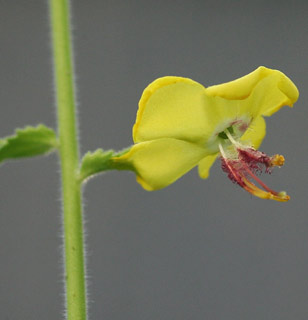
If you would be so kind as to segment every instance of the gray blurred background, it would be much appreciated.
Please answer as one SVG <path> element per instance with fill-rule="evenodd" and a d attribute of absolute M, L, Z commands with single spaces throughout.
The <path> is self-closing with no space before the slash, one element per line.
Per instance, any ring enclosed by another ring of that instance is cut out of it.
<path fill-rule="evenodd" d="M 278 69 L 286 73 L 299 88 L 300 98 L 294 109 L 284 108 L 267 121 L 268 131 L 261 149 L 269 154 L 280 153 L 286 157 L 286 166 L 263 179 L 275 189 L 288 191 L 292 198 L 287 204 L 255 199 L 229 181 L 216 162 L 208 180 L 200 180 L 195 169 L 165 190 L 148 193 L 135 182 L 135 176 L 128 172 L 111 172 L 91 180 L 84 190 L 90 319 L 134 320 L 205 319 L 253 319 L 303 320 L 308 318 L 308 241 L 307 94 L 307 63 L 308 1 L 300 1 L 94 1 L 73 0 L 72 4 L 81 153 L 101 147 L 119 149 L 132 145 L 131 129 L 134 122 L 139 98 L 145 86 L 157 77 L 168 75 L 187 76 L 207 86 L 231 80 L 250 72 L 260 65 Z M 3 164 L 0 174 L 0 319 L 63 319 L 63 302 L 59 160 L 53 155 Z M 0 1 L 0 99 L 1 103 L 0 136 L 10 135 L 15 128 L 41 123 L 56 128 L 56 110 L 54 104 L 48 6 L 47 0 L 4 1 Z"/>

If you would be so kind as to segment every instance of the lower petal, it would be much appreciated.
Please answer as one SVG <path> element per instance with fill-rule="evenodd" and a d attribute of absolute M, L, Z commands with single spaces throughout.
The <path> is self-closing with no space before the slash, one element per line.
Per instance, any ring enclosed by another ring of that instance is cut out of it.
<path fill-rule="evenodd" d="M 241 141 L 249 143 L 253 148 L 258 149 L 262 142 L 265 136 L 266 132 L 266 124 L 264 118 L 261 116 L 259 116 L 251 123 L 249 127 L 241 138 Z"/>
<path fill-rule="evenodd" d="M 218 155 L 218 153 L 215 154 L 206 156 L 206 157 L 199 162 L 198 168 L 199 176 L 204 179 L 208 178 L 210 169 L 213 164 L 215 161 Z"/>
<path fill-rule="evenodd" d="M 195 144 L 181 140 L 169 138 L 164 138 L 140 143 L 134 145 L 129 152 L 118 158 L 114 158 L 115 162 L 129 163 L 135 169 L 137 176 L 137 181 L 141 184 L 143 188 L 150 191 L 164 188 L 175 181 L 199 163 L 201 159 L 205 157 L 207 153 L 205 149 Z"/>

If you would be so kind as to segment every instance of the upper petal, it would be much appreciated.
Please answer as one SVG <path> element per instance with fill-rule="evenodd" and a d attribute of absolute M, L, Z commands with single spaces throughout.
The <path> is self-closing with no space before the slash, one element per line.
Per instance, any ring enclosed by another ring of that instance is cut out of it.
<path fill-rule="evenodd" d="M 145 89 L 140 100 L 139 105 L 136 122 L 133 128 L 133 138 L 135 143 L 166 137 L 179 139 L 194 142 L 199 142 L 204 139 L 204 135 L 208 130 L 206 119 L 207 116 L 205 106 L 206 102 L 206 98 L 204 87 L 200 84 L 190 79 L 178 77 L 164 77 L 156 80 Z"/>
<path fill-rule="evenodd" d="M 122 156 L 112 159 L 116 162 L 120 162 L 131 165 L 137 173 L 137 181 L 148 191 L 164 188 L 175 181 L 198 164 L 199 161 L 207 154 L 204 148 L 202 148 L 192 143 L 180 140 L 169 138 L 164 138 L 140 143 L 133 145 L 130 151 Z"/>
<path fill-rule="evenodd" d="M 248 100 L 247 108 L 250 108 L 251 113 L 255 116 L 260 115 L 264 115 L 269 116 L 280 109 L 282 106 L 287 105 L 291 107 L 297 101 L 299 94 L 297 89 L 293 82 L 285 75 L 280 71 L 267 68 L 261 66 L 249 74 L 240 78 L 223 84 L 211 86 L 206 89 L 206 94 L 214 97 L 218 96 L 228 100 Z"/>

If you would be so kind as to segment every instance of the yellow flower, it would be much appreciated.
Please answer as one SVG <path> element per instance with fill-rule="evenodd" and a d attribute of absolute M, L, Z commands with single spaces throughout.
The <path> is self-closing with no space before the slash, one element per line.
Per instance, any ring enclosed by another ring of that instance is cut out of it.
<path fill-rule="evenodd" d="M 289 78 L 279 71 L 260 67 L 251 73 L 234 81 L 206 88 L 191 79 L 171 76 L 160 78 L 151 83 L 144 91 L 140 100 L 136 121 L 133 130 L 133 136 L 134 144 L 130 151 L 119 157 L 114 159 L 114 161 L 128 165 L 136 172 L 138 182 L 147 190 L 156 190 L 168 186 L 198 164 L 200 177 L 207 178 L 211 167 L 218 155 L 221 156 L 223 170 L 228 173 L 229 178 L 251 193 L 261 198 L 285 201 L 289 199 L 285 192 L 276 192 L 270 189 L 256 177 L 255 173 L 264 169 L 268 173 L 273 166 L 282 166 L 284 158 L 278 155 L 270 157 L 261 152 L 256 150 L 260 145 L 266 133 L 265 122 L 263 116 L 270 116 L 285 105 L 292 106 L 298 98 L 298 90 Z M 263 189 L 257 187 L 251 180 L 257 182 Z"/>

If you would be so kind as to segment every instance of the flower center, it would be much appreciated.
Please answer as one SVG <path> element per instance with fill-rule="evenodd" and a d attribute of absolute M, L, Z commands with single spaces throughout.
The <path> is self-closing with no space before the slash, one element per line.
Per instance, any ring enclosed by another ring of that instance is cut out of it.
<path fill-rule="evenodd" d="M 249 126 L 252 120 L 250 116 L 245 116 L 238 118 L 228 119 L 222 122 L 217 126 L 212 135 L 207 141 L 206 147 L 214 153 L 219 152 L 219 144 L 226 146 L 230 145 L 230 142 L 226 132 L 229 132 L 234 138 L 239 139 L 245 132 Z"/>
<path fill-rule="evenodd" d="M 225 131 L 223 131 L 219 133 L 218 136 L 219 138 L 224 139 L 228 139 L 228 137 L 226 133 L 225 132 Z M 231 126 L 227 128 L 226 131 L 229 132 L 231 135 L 235 133 L 234 132 L 233 126 Z"/>
<path fill-rule="evenodd" d="M 273 167 L 277 166 L 281 167 L 284 163 L 284 157 L 281 155 L 268 156 L 264 153 L 249 146 L 245 146 L 235 139 L 232 134 L 232 130 L 229 126 L 224 132 L 219 134 L 221 138 L 230 141 L 226 148 L 222 143 L 219 143 L 219 148 L 221 156 L 221 164 L 223 171 L 227 173 L 230 180 L 243 188 L 247 191 L 256 196 L 263 199 L 270 199 L 280 201 L 287 201 L 291 198 L 284 191 L 278 192 L 271 189 L 256 176 L 262 172 L 271 173 Z M 257 187 L 254 182 L 255 182 L 261 187 Z"/>

